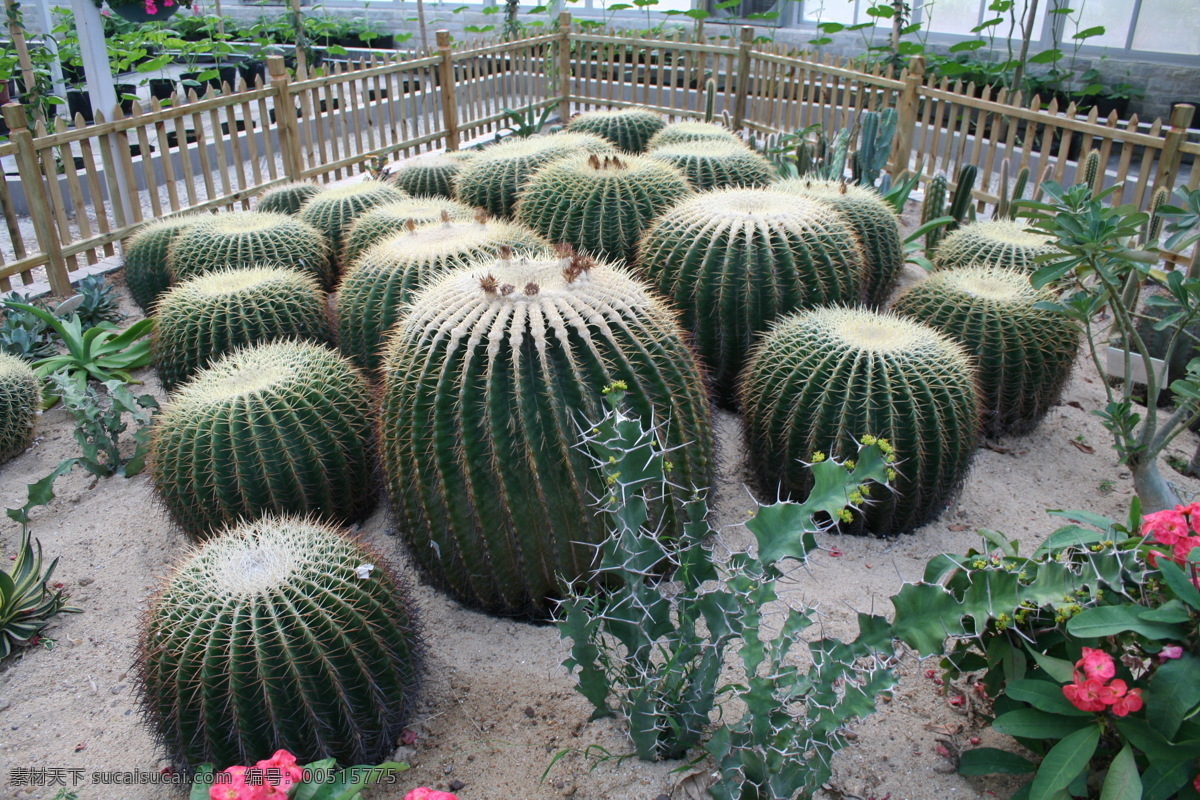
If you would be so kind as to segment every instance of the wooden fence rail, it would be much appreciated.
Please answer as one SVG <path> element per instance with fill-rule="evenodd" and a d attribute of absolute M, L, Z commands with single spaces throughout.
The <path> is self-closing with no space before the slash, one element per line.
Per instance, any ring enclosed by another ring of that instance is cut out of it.
<path fill-rule="evenodd" d="M 853 125 L 863 110 L 898 109 L 898 125 L 888 170 L 893 176 L 912 169 L 927 179 L 972 163 L 980 169 L 976 198 L 981 208 L 997 201 L 1001 164 L 1007 159 L 1012 175 L 1027 167 L 1034 179 L 1071 180 L 1084 152 L 1098 150 L 1116 201 L 1146 206 L 1155 187 L 1200 186 L 1200 143 L 1190 133 L 1192 106 L 1177 106 L 1168 123 L 1089 116 L 990 87 L 927 82 L 921 58 L 900 74 L 877 67 L 864 71 L 843 59 L 803 57 L 775 43 L 754 42 L 748 26 L 735 41 L 715 42 L 572 29 L 570 14 L 562 14 L 557 31 L 516 41 L 478 40 L 457 48 L 439 31 L 436 51 L 395 59 L 332 64 L 323 76 L 291 80 L 280 57 L 270 59 L 268 80 L 224 88 L 220 95 L 176 97 L 171 104 L 97 113 L 94 124 L 30 123 L 19 105 L 3 107 L 11 138 L 0 146 L 0 161 L 17 179 L 0 182 L 0 207 L 9 241 L 0 240 L 0 292 L 42 281 L 62 295 L 87 267 L 116 254 L 116 245 L 149 219 L 221 209 L 248 208 L 255 195 L 290 180 L 337 180 L 365 171 L 376 160 L 459 146 L 494 135 L 507 122 L 506 110 L 557 107 L 561 117 L 595 108 L 646 106 L 676 119 L 702 117 L 707 80 L 716 84 L 716 113 L 727 114 L 735 126 L 760 135 L 791 132 L 816 125 L 829 132 Z"/>

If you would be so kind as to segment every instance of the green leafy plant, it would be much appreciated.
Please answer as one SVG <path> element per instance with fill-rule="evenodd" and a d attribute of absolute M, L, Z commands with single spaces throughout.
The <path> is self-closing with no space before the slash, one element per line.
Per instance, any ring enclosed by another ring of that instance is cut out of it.
<path fill-rule="evenodd" d="M 100 477 L 116 475 L 132 477 L 144 469 L 149 447 L 151 419 L 160 406 L 152 395 L 144 394 L 136 397 L 124 381 L 111 379 L 100 384 L 90 381 L 81 386 L 65 371 L 51 373 L 48 379 L 51 390 L 62 402 L 75 424 L 73 435 L 81 449 L 82 455 L 63 462 L 82 466 L 89 472 Z M 120 439 L 131 422 L 134 426 L 134 450 L 129 457 L 123 456 Z"/>
<path fill-rule="evenodd" d="M 386 762 L 376 765 L 358 765 L 339 770 L 334 759 L 324 759 L 301 766 L 297 764 L 295 756 L 285 750 L 279 750 L 271 758 L 259 760 L 253 767 L 234 767 L 218 774 L 211 763 L 202 764 L 194 772 L 189 800 L 210 800 L 212 787 L 221 786 L 225 792 L 234 792 L 238 800 L 250 800 L 261 795 L 266 786 L 276 787 L 276 793 L 297 800 L 357 800 L 364 788 L 383 782 L 390 784 L 398 773 L 410 769 L 407 764 L 400 762 Z"/>
<path fill-rule="evenodd" d="M 55 350 L 51 329 L 41 317 L 21 309 L 8 306 L 7 301 L 21 302 L 25 300 L 23 296 L 14 292 L 5 297 L 3 318 L 0 322 L 0 351 L 27 360 L 33 360 L 53 354 Z"/>
<path fill-rule="evenodd" d="M 91 275 L 80 280 L 75 289 L 82 299 L 72 312 L 78 317 L 85 332 L 105 322 L 116 324 L 127 318 L 119 309 L 115 286 L 107 284 L 103 275 Z"/>

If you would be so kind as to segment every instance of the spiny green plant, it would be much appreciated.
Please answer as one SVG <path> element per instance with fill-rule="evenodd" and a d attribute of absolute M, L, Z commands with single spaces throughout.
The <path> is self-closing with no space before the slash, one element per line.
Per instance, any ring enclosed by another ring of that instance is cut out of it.
<path fill-rule="evenodd" d="M 358 182 L 329 187 L 306 202 L 297 216 L 324 235 L 329 245 L 331 257 L 335 271 L 329 282 L 334 284 L 337 270 L 346 266 L 339 261 L 343 250 L 346 236 L 355 221 L 370 209 L 402 200 L 406 197 L 405 193 L 390 184 L 374 180 L 366 180 Z"/>
<path fill-rule="evenodd" d="M 709 409 L 699 371 L 670 310 L 625 271 L 576 255 L 544 261 L 491 260 L 450 273 L 417 295 L 389 341 L 385 357 L 381 431 L 383 461 L 398 525 L 414 558 L 435 583 L 470 605 L 500 614 L 547 618 L 562 582 L 586 578 L 605 534 L 603 521 L 590 512 L 591 502 L 604 488 L 587 455 L 575 448 L 580 424 L 599 415 L 599 402 L 591 386 L 624 380 L 631 406 L 644 418 L 671 422 L 663 429 L 664 446 L 671 448 L 679 487 L 707 487 L 713 468 Z M 682 516 L 674 498 L 662 508 L 662 536 L 675 541 L 684 536 Z"/>
<path fill-rule="evenodd" d="M 646 158 L 655 159 L 674 166 L 684 173 L 692 187 L 698 191 L 729 187 L 763 187 L 770 183 L 774 176 L 774 170 L 768 160 L 741 142 L 713 140 L 704 140 L 661 145 L 647 152 Z"/>
<path fill-rule="evenodd" d="M 512 139 L 484 149 L 462 167 L 455 181 L 455 193 L 458 200 L 469 206 L 483 209 L 494 216 L 507 218 L 511 215 L 519 191 L 536 170 L 555 160 L 585 154 L 612 155 L 616 149 L 601 137 L 580 133 L 560 133 L 554 135 Z"/>
<path fill-rule="evenodd" d="M 863 111 L 857 123 L 858 131 L 858 146 L 849 158 L 853 183 L 874 187 L 879 183 L 880 176 L 889 159 L 898 123 L 898 112 L 892 108 L 887 108 L 880 112 L 870 111 Z"/>
<path fill-rule="evenodd" d="M 355 221 L 348 232 L 341 261 L 347 269 L 351 268 L 362 254 L 375 244 L 405 230 L 410 222 L 418 226 L 441 221 L 465 221 L 474 218 L 476 210 L 455 201 L 442 198 L 414 197 L 372 208 Z"/>
<path fill-rule="evenodd" d="M 171 285 L 171 274 L 168 264 L 168 255 L 170 247 L 179 236 L 197 222 L 208 219 L 210 214 L 195 214 L 154 221 L 140 228 L 125 245 L 123 263 L 126 283 L 134 300 L 144 313 L 151 313 L 157 297 Z"/>
<path fill-rule="evenodd" d="M 35 423 L 41 407 L 41 382 L 34 370 L 23 360 L 15 356 L 0 352 L 0 463 L 8 460 L 28 448 L 34 437 Z"/>
<path fill-rule="evenodd" d="M 589 155 L 556 161 L 540 169 L 524 187 L 515 211 L 516 219 L 553 242 L 564 242 L 597 257 L 633 262 L 638 240 L 653 219 L 692 193 L 687 180 L 677 168 L 648 156 L 604 156 Z"/>
<path fill-rule="evenodd" d="M 861 293 L 862 251 L 849 225 L 835 211 L 818 202 L 771 190 L 725 189 L 698 195 L 671 208 L 655 220 L 640 242 L 638 261 L 641 273 L 682 311 L 681 323 L 690 333 L 720 404 L 731 405 L 735 398 L 736 382 L 754 340 L 778 317 L 795 310 L 835 302 L 855 302 Z"/>
<path fill-rule="evenodd" d="M 1026 221 L 994 219 L 965 226 L 946 236 L 938 246 L 933 257 L 935 268 L 939 270 L 972 265 L 988 266 L 1019 270 L 1031 274 L 1039 267 L 1038 257 L 1057 252 L 1050 238 L 1029 228 Z"/>
<path fill-rule="evenodd" d="M 830 206 L 844 218 L 861 242 L 865 263 L 863 278 L 863 299 L 869 306 L 878 306 L 886 301 L 894 288 L 904 263 L 904 250 L 900 235 L 899 218 L 892 207 L 874 190 L 837 181 L 826 181 L 807 178 L 799 178 L 777 182 L 770 188 L 814 199 Z"/>
<path fill-rule="evenodd" d="M 979 170 L 971 164 L 960 168 L 957 174 L 954 191 L 950 193 L 947 177 L 940 173 L 927 184 L 921 219 L 925 232 L 925 259 L 936 263 L 936 254 L 941 242 L 948 232 L 956 229 L 975 217 L 972 203 L 973 191 Z"/>
<path fill-rule="evenodd" d="M 398 188 L 414 197 L 438 197 L 450 199 L 454 198 L 454 182 L 463 164 L 476 155 L 473 151 L 459 151 L 422 155 L 406 160 L 396 169 L 391 178 L 392 183 Z"/>
<path fill-rule="evenodd" d="M 649 141 L 647 145 L 647 153 L 661 147 L 703 141 L 717 141 L 744 144 L 740 138 L 721 125 L 710 122 L 684 121 L 668 125 L 656 133 Z"/>
<path fill-rule="evenodd" d="M 1027 274 L 1018 271 L 979 266 L 940 271 L 908 289 L 892 306 L 894 312 L 928 324 L 956 340 L 974 357 L 977 371 L 984 434 L 991 436 L 1025 432 L 1033 428 L 1056 401 L 1070 373 L 1080 343 L 1081 329 L 1068 318 L 1037 306 L 1053 299 L 1053 293 L 1032 288 Z"/>
<path fill-rule="evenodd" d="M 285 184 L 265 192 L 261 195 L 255 208 L 259 212 L 295 215 L 307 201 L 321 193 L 322 187 L 316 184 L 304 181 Z"/>
<path fill-rule="evenodd" d="M 165 582 L 146 615 L 136 669 L 143 711 L 160 743 L 177 765 L 194 767 L 205 761 L 221 767 L 264 760 L 282 748 L 304 762 L 331 757 L 344 764 L 382 761 L 391 755 L 403 726 L 413 712 L 420 680 L 422 644 L 414 603 L 399 575 L 382 556 L 334 527 L 301 517 L 274 516 L 230 527 L 184 559 Z"/>
<path fill-rule="evenodd" d="M 367 250 L 349 270 L 340 285 L 337 297 L 338 337 L 340 350 L 358 366 L 373 373 L 382 365 L 381 349 L 386 335 L 400 318 L 406 305 L 424 284 L 452 270 L 470 265 L 481 259 L 501 256 L 546 259 L 552 256 L 548 242 L 523 226 L 491 219 L 481 212 L 474 222 L 447 222 L 411 227 L 407 232 L 395 235 Z"/>
<path fill-rule="evenodd" d="M 189 534 L 200 539 L 240 519 L 253 519 L 273 512 L 306 513 L 337 522 L 360 520 L 374 505 L 371 399 L 364 379 L 350 363 L 325 346 L 293 341 L 258 345 L 238 350 L 212 364 L 180 389 L 155 424 L 151 442 L 150 471 L 153 485 L 172 518 Z"/>
<path fill-rule="evenodd" d="M 49 585 L 58 562 L 57 556 L 43 571 L 43 557 L 40 542 L 32 539 L 28 525 L 23 523 L 20 540 L 9 571 L 0 571 L 0 660 L 8 657 L 18 648 L 29 646 L 58 614 L 79 613 L 82 609 L 67 604 L 67 597 L 61 589 L 52 590 Z M 10 509 L 9 516 L 14 518 L 14 510 Z"/>
<path fill-rule="evenodd" d="M 92 475 L 105 478 L 118 475 L 128 478 L 137 475 L 144 469 L 149 447 L 150 424 L 159 404 L 151 394 L 134 395 L 130 385 L 121 380 L 90 381 L 81 386 L 72 380 L 66 371 L 50 374 L 47 380 L 50 392 L 62 401 L 63 407 L 74 423 L 73 435 L 80 448 L 80 455 L 60 462 L 59 469 L 64 472 L 79 464 Z M 133 425 L 133 450 L 126 447 L 121 437 Z"/>
<path fill-rule="evenodd" d="M 710 77 L 706 80 L 705 85 L 703 120 L 706 123 L 713 123 L 715 115 L 717 87 L 715 79 Z"/>
<path fill-rule="evenodd" d="M 995 211 L 994 219 L 1014 219 L 1016 211 L 1015 204 L 1024 199 L 1024 195 L 1031 173 L 1029 167 L 1024 167 L 1019 170 L 1015 182 L 1010 188 L 1009 178 L 1010 162 L 1006 158 L 1001 164 L 1000 171 L 997 205 Z"/>
<path fill-rule="evenodd" d="M 71 313 L 78 317 L 84 331 L 106 322 L 116 324 L 127 318 L 119 309 L 116 287 L 107 283 L 103 275 L 89 275 L 81 279 L 75 287 L 79 299 L 73 306 Z"/>
<path fill-rule="evenodd" d="M 163 387 L 170 392 L 220 357 L 242 347 L 287 339 L 331 343 L 332 335 L 325 294 L 311 276 L 290 269 L 267 267 L 253 267 L 221 270 L 200 275 L 176 285 L 160 299 L 151 346 L 154 363 Z"/>
<path fill-rule="evenodd" d="M 964 478 L 975 448 L 979 425 L 975 370 L 966 351 L 950 338 L 928 326 L 895 315 L 848 308 L 824 308 L 786 316 L 761 338 L 744 373 L 741 395 L 751 464 L 767 489 L 778 487 L 785 495 L 802 496 L 814 486 L 810 464 L 826 457 L 849 458 L 857 451 L 856 434 L 867 430 L 886 438 L 895 447 L 898 465 L 892 491 L 872 492 L 872 501 L 851 525 L 881 536 L 909 531 L 937 516 Z"/>
<path fill-rule="evenodd" d="M 1099 193 L 1103 188 L 1102 183 L 1103 175 L 1101 171 L 1101 160 L 1099 151 L 1093 149 L 1088 152 L 1082 163 L 1082 182 L 1091 188 L 1093 193 Z"/>
<path fill-rule="evenodd" d="M 572 118 L 567 125 L 567 131 L 592 134 L 604 138 L 626 153 L 636 154 L 645 152 L 652 137 L 666 126 L 666 121 L 658 114 L 648 110 L 634 107 L 607 111 L 601 110 L 581 113 Z"/>
<path fill-rule="evenodd" d="M 176 238 L 169 251 L 169 267 L 173 283 L 209 272 L 228 268 L 269 266 L 290 268 L 312 275 L 326 290 L 332 286 L 333 274 L 331 269 L 329 244 L 320 231 L 297 217 L 284 214 L 260 212 L 235 212 L 214 215 L 193 223 Z"/>
<path fill-rule="evenodd" d="M 22 309 L 7 305 L 7 301 L 23 302 L 29 299 L 15 291 L 6 296 L 0 299 L 0 312 L 3 316 L 0 322 L 0 351 L 25 360 L 33 360 L 46 357 L 56 352 L 51 328 L 38 316 Z M 33 304 L 39 304 L 40 300 L 33 300 Z"/>

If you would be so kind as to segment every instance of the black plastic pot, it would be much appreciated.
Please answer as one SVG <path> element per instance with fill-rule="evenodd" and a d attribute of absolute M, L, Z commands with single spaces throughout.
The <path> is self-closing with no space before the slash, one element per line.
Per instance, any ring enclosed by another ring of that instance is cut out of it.
<path fill-rule="evenodd" d="M 190 72 L 181 74 L 181 78 L 185 83 L 180 87 L 185 94 L 189 91 L 194 91 L 198 98 L 203 98 L 208 90 L 208 83 L 199 80 L 200 72 Z"/>
<path fill-rule="evenodd" d="M 219 76 L 209 79 L 208 84 L 217 90 L 223 90 L 223 85 L 228 84 L 231 91 L 236 91 L 236 87 L 238 74 L 238 65 L 217 66 Z"/>
<path fill-rule="evenodd" d="M 81 115 L 86 122 L 90 123 L 94 121 L 94 117 L 90 97 L 87 91 L 83 90 L 69 90 L 67 93 L 67 105 L 72 121 L 77 115 Z"/>
<path fill-rule="evenodd" d="M 149 87 L 151 96 L 161 101 L 170 100 L 174 97 L 176 83 L 173 79 L 163 78 L 151 78 L 149 81 Z"/>
<path fill-rule="evenodd" d="M 178 147 L 179 143 L 178 138 L 178 134 L 174 131 L 167 131 L 167 139 L 168 147 L 173 148 Z M 194 143 L 198 140 L 195 131 L 191 129 L 187 129 L 185 132 L 185 142 L 188 144 Z"/>
<path fill-rule="evenodd" d="M 261 78 L 265 86 L 267 81 L 265 62 L 258 60 L 250 60 L 241 63 L 238 67 L 238 71 L 249 88 L 254 88 L 256 79 Z"/>
<path fill-rule="evenodd" d="M 118 101 L 123 114 L 128 115 L 132 113 L 134 100 L 133 98 L 137 93 L 138 88 L 136 84 L 116 84 L 115 89 L 118 97 Z"/>

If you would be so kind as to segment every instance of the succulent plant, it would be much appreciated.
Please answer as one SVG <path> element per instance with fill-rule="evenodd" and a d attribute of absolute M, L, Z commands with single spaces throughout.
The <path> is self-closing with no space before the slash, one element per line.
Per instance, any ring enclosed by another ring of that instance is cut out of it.
<path fill-rule="evenodd" d="M 698 191 L 730 187 L 764 187 L 774 179 L 775 170 L 767 159 L 741 142 L 708 140 L 662 145 L 648 152 L 645 157 L 668 163 L 682 171 L 694 189 Z"/>
<path fill-rule="evenodd" d="M 252 519 L 274 512 L 310 514 L 332 521 L 360 520 L 374 505 L 371 400 L 365 380 L 350 363 L 325 346 L 291 340 L 242 348 L 214 363 L 182 386 L 154 425 L 150 459 L 152 483 L 170 514 L 187 533 L 200 538 L 240 519 Z"/>
<path fill-rule="evenodd" d="M 455 192 L 458 200 L 472 207 L 482 208 L 494 216 L 503 217 L 511 216 L 518 192 L 535 170 L 555 160 L 583 154 L 609 155 L 615 153 L 615 148 L 603 138 L 586 134 L 559 133 L 551 136 L 539 136 L 524 138 L 511 138 L 481 151 L 462 167 L 455 182 Z"/>
<path fill-rule="evenodd" d="M 406 160 L 398 167 L 391 177 L 392 183 L 398 188 L 415 197 L 431 197 L 454 198 L 454 181 L 464 163 L 475 156 L 475 151 L 458 151 L 421 155 Z"/>
<path fill-rule="evenodd" d="M 139 228 L 124 248 L 124 270 L 126 283 L 135 302 L 146 313 L 151 313 L 158 296 L 171 285 L 171 275 L 168 265 L 168 253 L 171 246 L 180 235 L 198 221 L 208 220 L 212 215 L 197 214 L 154 221 Z"/>
<path fill-rule="evenodd" d="M 721 141 L 740 144 L 744 144 L 740 138 L 721 125 L 710 122 L 684 121 L 667 125 L 656 133 L 651 138 L 647 144 L 647 153 L 661 147 L 701 141 Z"/>
<path fill-rule="evenodd" d="M 1029 275 L 1041 266 L 1034 260 L 1040 255 L 1057 251 L 1049 237 L 1026 229 L 1026 222 L 1003 219 L 973 223 L 948 234 L 940 243 L 933 258 L 934 265 L 938 270 L 975 265 L 1022 270 Z"/>
<path fill-rule="evenodd" d="M 394 510 L 411 553 L 434 582 L 468 604 L 497 614 L 547 617 L 564 586 L 590 573 L 606 523 L 591 507 L 603 493 L 603 482 L 590 457 L 577 446 L 580 425 L 600 415 L 600 387 L 621 380 L 627 387 L 626 399 L 642 418 L 656 420 L 672 457 L 675 486 L 706 488 L 713 468 L 709 408 L 697 365 L 669 308 L 623 270 L 565 254 L 558 260 L 486 262 L 449 273 L 420 292 L 390 338 L 386 348 L 380 431 L 383 459 Z M 655 510 L 662 515 L 661 536 L 683 537 L 682 491 Z"/>
<path fill-rule="evenodd" d="M 483 258 L 494 258 L 506 252 L 517 257 L 549 257 L 549 244 L 524 226 L 487 218 L 482 211 L 475 222 L 445 222 L 412 227 L 409 231 L 392 236 L 365 252 L 346 274 L 339 288 L 337 299 L 339 345 L 342 352 L 358 366 L 373 373 L 381 366 L 381 349 L 386 335 L 400 317 L 404 307 L 423 284 L 451 270 L 472 264 Z"/>
<path fill-rule="evenodd" d="M 865 259 L 863 300 L 870 306 L 877 306 L 885 302 L 890 295 L 903 268 L 905 256 L 900 234 L 899 219 L 891 206 L 874 190 L 838 181 L 797 178 L 775 183 L 771 188 L 796 194 L 826 203 L 842 215 L 852 228 L 861 243 Z"/>
<path fill-rule="evenodd" d="M 212 215 L 189 226 L 170 246 L 168 261 L 173 283 L 212 271 L 230 268 L 269 266 L 291 268 L 314 276 L 325 290 L 331 287 L 332 281 L 328 244 L 325 238 L 317 229 L 295 217 L 282 214 L 259 212 L 238 212 Z"/>
<path fill-rule="evenodd" d="M 33 441 L 36 418 L 41 408 L 41 382 L 30 365 L 16 356 L 0 352 L 0 464 L 27 449 Z"/>
<path fill-rule="evenodd" d="M 516 218 L 552 242 L 565 242 L 596 257 L 633 262 L 639 238 L 654 218 L 692 193 L 688 181 L 678 169 L 647 156 L 600 156 L 593 155 L 555 161 L 539 170 L 524 187 L 515 211 Z"/>
<path fill-rule="evenodd" d="M 309 200 L 322 192 L 322 187 L 313 183 L 301 181 L 282 185 L 263 193 L 260 197 L 255 207 L 255 211 L 267 213 L 281 213 L 291 215 L 297 214 L 302 206 Z"/>
<path fill-rule="evenodd" d="M 420 681 L 422 645 L 415 608 L 405 584 L 381 556 L 335 528 L 307 518 L 274 516 L 233 526 L 186 557 L 168 577 L 146 614 L 136 672 L 144 714 L 172 761 L 187 768 L 210 762 L 218 769 L 265 759 L 281 748 L 290 751 L 303 764 L 331 757 L 344 765 L 386 761 L 413 710 Z"/>
<path fill-rule="evenodd" d="M 944 174 L 938 173 L 927 185 L 922 206 L 921 222 L 922 226 L 946 216 L 952 220 L 946 225 L 935 225 L 926 231 L 924 254 L 927 261 L 936 259 L 936 254 L 941 242 L 949 232 L 959 229 L 962 225 L 975 221 L 975 211 L 972 203 L 974 187 L 978 177 L 978 168 L 972 164 L 959 167 L 953 193 L 949 189 L 949 182 Z"/>
<path fill-rule="evenodd" d="M 67 598 L 59 583 L 53 585 L 59 588 L 51 589 L 51 583 L 58 561 L 56 556 L 43 571 L 43 559 L 40 541 L 32 539 L 26 516 L 21 525 L 20 541 L 13 556 L 11 569 L 0 574 L 0 661 L 13 654 L 15 648 L 27 647 L 36 642 L 36 638 L 53 620 L 57 614 L 79 613 L 82 609 L 67 605 Z M 23 509 L 9 509 L 9 516 L 18 519 L 39 502 L 31 499 Z M 51 479 L 58 475 L 56 470 Z"/>
<path fill-rule="evenodd" d="M 170 391 L 222 356 L 246 346 L 291 339 L 328 343 L 332 340 L 325 295 L 311 276 L 289 269 L 273 267 L 252 267 L 221 270 L 194 277 L 172 288 L 160 299 L 151 347 L 154 363 L 163 387 Z"/>
<path fill-rule="evenodd" d="M 362 254 L 376 243 L 405 230 L 410 222 L 419 226 L 440 221 L 466 221 L 475 218 L 476 211 L 458 202 L 442 198 L 414 197 L 376 207 L 366 212 L 354 222 L 347 235 L 341 261 L 348 270 Z"/>
<path fill-rule="evenodd" d="M 330 187 L 306 202 L 299 212 L 298 217 L 322 233 L 329 243 L 331 256 L 337 273 L 337 265 L 346 266 L 339 261 L 343 249 L 346 236 L 354 222 L 367 211 L 373 208 L 405 199 L 405 193 L 389 184 L 376 180 L 365 180 L 359 182 Z"/>
<path fill-rule="evenodd" d="M 860 294 L 863 257 L 859 244 L 846 220 L 823 203 L 772 190 L 726 189 L 701 194 L 679 203 L 657 218 L 641 240 L 638 259 L 641 273 L 681 310 L 681 325 L 692 333 L 692 340 L 711 380 L 718 402 L 727 406 L 733 403 L 737 377 L 755 338 L 778 317 L 795 310 L 832 302 L 854 302 Z"/>
<path fill-rule="evenodd" d="M 858 309 L 834 307 L 800 312 L 783 318 L 759 341 L 745 372 L 741 391 L 750 460 L 766 490 L 803 498 L 812 488 L 812 474 L 807 465 L 824 457 L 851 458 L 858 450 L 857 436 L 871 435 L 886 438 L 894 448 L 898 463 L 891 491 L 877 490 L 849 528 L 885 535 L 909 531 L 937 516 L 964 478 L 975 448 L 979 425 L 975 375 L 968 353 L 950 338 L 928 326 L 899 316 Z"/>
<path fill-rule="evenodd" d="M 975 358 L 984 433 L 991 436 L 1025 432 L 1033 428 L 1055 402 L 1068 377 L 1079 347 L 1080 329 L 1064 315 L 1035 307 L 1038 302 L 1054 300 L 1050 292 L 1032 288 L 1026 272 L 979 266 L 940 271 L 905 291 L 892 306 L 895 312 L 934 327 L 959 342 Z"/>
<path fill-rule="evenodd" d="M 581 113 L 572 118 L 567 125 L 567 131 L 592 134 L 604 138 L 626 153 L 637 154 L 645 152 L 652 137 L 666 126 L 666 121 L 658 114 L 646 109 L 634 107 L 607 111 L 601 110 Z"/>

